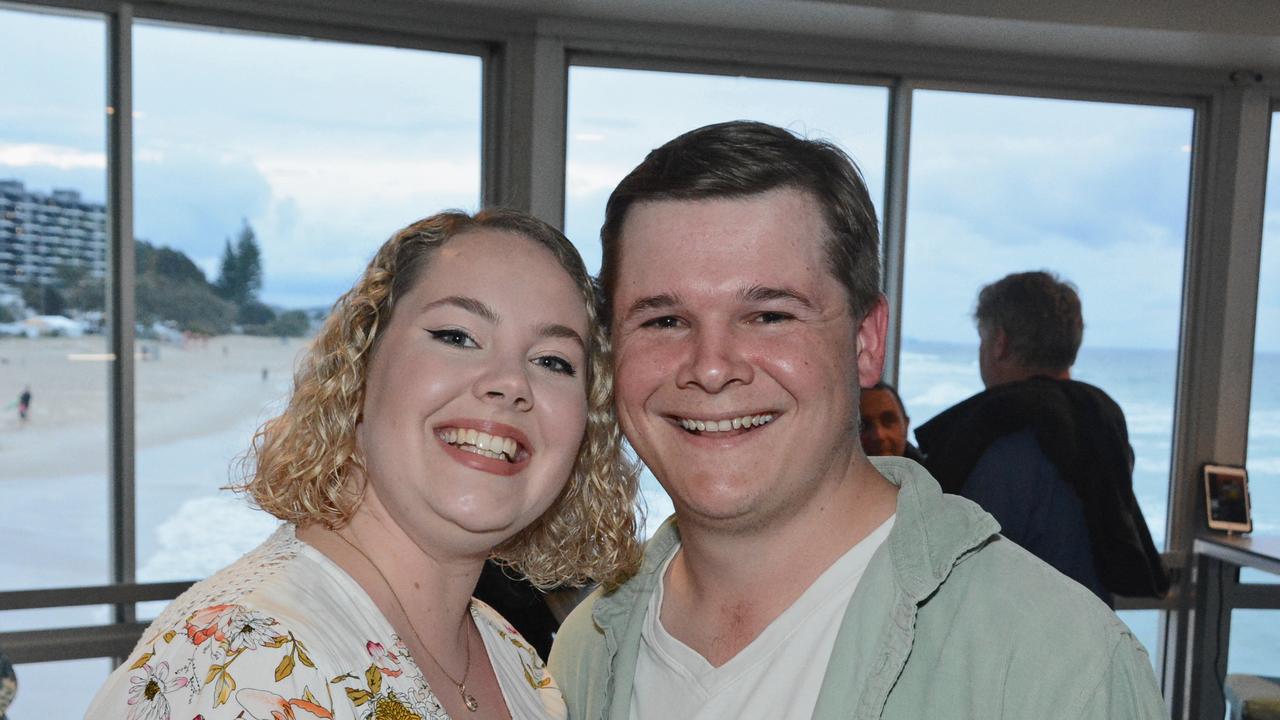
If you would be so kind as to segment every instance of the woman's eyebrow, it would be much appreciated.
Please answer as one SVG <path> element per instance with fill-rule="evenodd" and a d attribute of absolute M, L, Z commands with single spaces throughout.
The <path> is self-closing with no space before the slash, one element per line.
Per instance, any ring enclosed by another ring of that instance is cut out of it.
<path fill-rule="evenodd" d="M 431 309 L 442 306 L 453 306 L 481 317 L 491 323 L 496 324 L 500 322 L 500 316 L 491 308 L 480 300 L 471 297 L 454 295 L 436 300 L 423 306 L 420 312 L 425 312 Z"/>
<path fill-rule="evenodd" d="M 478 316 L 493 324 L 500 324 L 501 318 L 497 312 L 480 300 L 471 297 L 454 295 L 433 301 L 423 306 L 422 312 L 441 306 L 453 306 Z M 538 337 L 562 338 L 572 340 L 585 349 L 586 343 L 579 333 L 570 327 L 565 325 L 554 323 L 546 323 L 538 326 L 535 332 Z"/>
<path fill-rule="evenodd" d="M 587 345 L 584 340 L 577 331 L 565 325 L 552 323 L 542 325 L 538 327 L 536 333 L 538 337 L 557 338 L 568 339 L 574 341 L 585 350 Z"/>

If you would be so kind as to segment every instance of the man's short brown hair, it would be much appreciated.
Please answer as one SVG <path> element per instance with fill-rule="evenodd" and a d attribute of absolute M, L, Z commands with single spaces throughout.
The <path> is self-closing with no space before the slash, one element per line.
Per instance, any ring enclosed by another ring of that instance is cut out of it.
<path fill-rule="evenodd" d="M 1010 351 L 1015 360 L 1024 367 L 1063 370 L 1073 366 L 1082 341 L 1084 328 L 1080 298 L 1074 285 L 1047 271 L 1036 271 L 1011 274 L 981 289 L 974 316 L 981 330 L 1001 329 L 1005 333 Z"/>
<path fill-rule="evenodd" d="M 600 318 L 608 324 L 612 319 L 612 306 L 621 262 L 620 234 L 630 207 L 646 201 L 742 198 L 781 188 L 794 188 L 810 194 L 822 210 L 828 230 L 825 246 L 830 272 L 846 289 L 852 317 L 859 321 L 880 297 L 879 233 L 875 209 L 860 171 L 846 153 L 828 141 L 802 139 L 787 130 L 760 122 L 734 121 L 702 127 L 684 134 L 655 149 L 621 181 L 608 200 L 601 234 L 603 257 L 600 278 L 604 308 Z"/>

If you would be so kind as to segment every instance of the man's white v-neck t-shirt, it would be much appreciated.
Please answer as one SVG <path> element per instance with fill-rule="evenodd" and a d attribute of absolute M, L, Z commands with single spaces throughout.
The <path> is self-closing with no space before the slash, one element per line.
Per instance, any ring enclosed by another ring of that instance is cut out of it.
<path fill-rule="evenodd" d="M 888 536 L 894 521 L 893 516 L 840 557 L 793 603 L 732 659 L 715 668 L 702 656 L 669 634 L 660 622 L 666 571 L 679 546 L 664 563 L 658 584 L 646 610 L 631 702 L 631 720 L 709 720 L 713 719 L 808 720 L 812 716 L 838 630 L 848 604 L 873 555 Z"/>

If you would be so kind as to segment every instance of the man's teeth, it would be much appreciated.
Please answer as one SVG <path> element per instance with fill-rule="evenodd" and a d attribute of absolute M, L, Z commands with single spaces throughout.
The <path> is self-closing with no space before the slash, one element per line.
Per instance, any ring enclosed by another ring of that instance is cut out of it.
<path fill-rule="evenodd" d="M 685 430 L 704 432 L 724 432 L 761 426 L 770 422 L 775 418 L 772 414 L 762 414 L 745 416 L 737 418 L 720 420 L 706 420 L 680 419 L 679 423 Z"/>
<path fill-rule="evenodd" d="M 515 440 L 505 437 L 492 435 L 472 429 L 447 428 L 439 432 L 444 441 L 462 450 L 486 457 L 514 462 L 516 456 L 518 445 Z"/>

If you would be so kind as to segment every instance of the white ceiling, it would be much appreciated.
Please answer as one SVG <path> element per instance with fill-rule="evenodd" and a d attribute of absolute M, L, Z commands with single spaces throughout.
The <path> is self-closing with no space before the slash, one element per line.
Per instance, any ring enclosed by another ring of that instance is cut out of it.
<path fill-rule="evenodd" d="M 546 17 L 636 21 L 663 24 L 725 27 L 964 49 L 970 48 L 1090 59 L 1249 70 L 1280 75 L 1280 0 L 917 0 L 453 0 L 457 4 L 475 8 L 500 9 Z"/>

